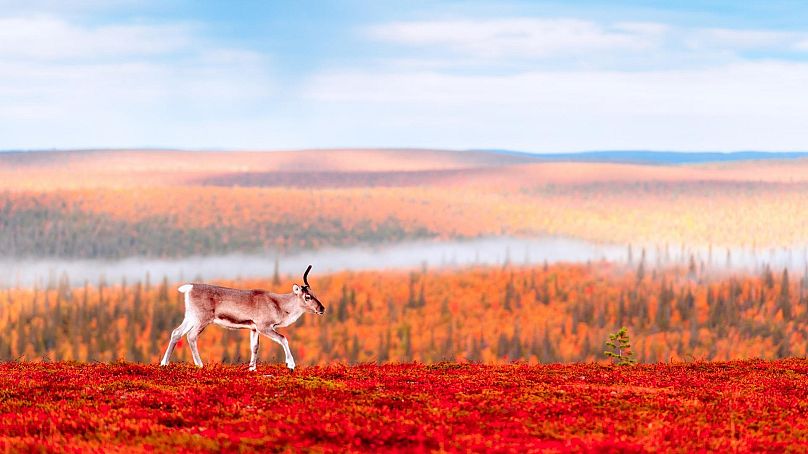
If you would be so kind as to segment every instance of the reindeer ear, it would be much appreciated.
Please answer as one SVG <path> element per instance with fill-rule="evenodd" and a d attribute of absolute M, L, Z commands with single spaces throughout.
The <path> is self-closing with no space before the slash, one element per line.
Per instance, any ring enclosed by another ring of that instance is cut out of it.
<path fill-rule="evenodd" d="M 300 286 L 299 286 L 296 284 L 294 284 L 292 289 L 294 294 L 297 295 L 301 294 L 302 291 L 301 290 Z"/>

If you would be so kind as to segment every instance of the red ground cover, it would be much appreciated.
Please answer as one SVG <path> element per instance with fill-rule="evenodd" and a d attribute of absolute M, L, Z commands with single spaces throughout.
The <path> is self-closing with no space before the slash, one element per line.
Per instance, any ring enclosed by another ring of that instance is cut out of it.
<path fill-rule="evenodd" d="M 0 446 L 1 450 L 207 451 L 263 449 L 273 451 L 509 451 L 520 452 L 543 451 L 765 451 L 808 451 L 808 360 L 790 359 L 770 362 L 760 361 L 644 365 L 624 368 L 594 364 L 550 365 L 521 365 L 417 364 L 305 367 L 292 374 L 280 367 L 264 365 L 256 374 L 248 372 L 245 366 L 214 366 L 199 370 L 182 363 L 165 368 L 136 364 L 0 363 Z"/>

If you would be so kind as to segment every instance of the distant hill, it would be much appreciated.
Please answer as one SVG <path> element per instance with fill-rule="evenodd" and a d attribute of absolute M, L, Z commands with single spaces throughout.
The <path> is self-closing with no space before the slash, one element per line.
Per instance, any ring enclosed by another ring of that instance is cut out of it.
<path fill-rule="evenodd" d="M 483 176 L 509 167 L 541 163 L 534 156 L 458 150 L 395 149 L 327 149 L 260 151 L 215 151 L 136 149 L 112 149 L 108 150 L 56 150 L 0 152 L 0 189 L 24 189 L 109 187 L 201 185 L 205 186 L 284 187 L 353 187 L 416 186 Z"/>
<path fill-rule="evenodd" d="M 527 153 L 508 150 L 350 149 L 324 149 L 269 151 L 250 151 L 138 150 L 114 149 L 110 150 L 67 150 L 9 151 L 0 153 L 0 190 L 190 186 L 245 187 L 365 188 L 392 187 L 484 187 L 495 189 L 528 187 L 538 183 L 568 183 L 602 181 L 644 181 L 727 180 L 808 181 L 808 153 L 798 152 L 779 153 L 748 151 L 727 153 L 709 152 L 702 153 L 639 151 L 599 151 L 553 154 Z M 719 170 L 699 165 L 706 163 L 724 163 Z"/>
<path fill-rule="evenodd" d="M 751 151 L 719 152 L 697 152 L 630 150 L 611 150 L 557 153 L 539 153 L 502 149 L 447 150 L 400 148 L 337 148 L 323 149 L 260 151 L 211 151 L 154 149 L 30 150 L 0 150 L 0 165 L 35 166 L 91 165 L 100 162 L 105 169 L 138 161 L 139 170 L 184 170 L 191 161 L 195 168 L 203 167 L 226 168 L 236 166 L 253 170 L 270 171 L 309 172 L 313 166 L 320 171 L 336 172 L 353 171 L 379 172 L 392 171 L 456 170 L 474 168 L 484 168 L 545 162 L 616 163 L 624 164 L 673 165 L 808 158 L 808 152 L 773 152 Z"/>
<path fill-rule="evenodd" d="M 695 164 L 717 162 L 730 162 L 756 160 L 774 160 L 804 158 L 808 157 L 808 152 L 772 152 L 750 151 L 724 152 L 688 152 L 666 151 L 624 151 L 620 150 L 610 151 L 594 151 L 567 153 L 530 153 L 508 150 L 493 149 L 489 150 L 479 150 L 510 156 L 529 156 L 541 161 L 550 162 L 592 162 L 664 165 Z"/>
<path fill-rule="evenodd" d="M 804 228 L 808 219 L 808 159 L 770 159 L 784 155 L 750 153 L 729 155 L 642 154 L 518 155 L 512 152 L 372 149 L 343 149 L 339 150 L 239 151 L 101 150 L 0 153 L 0 257 L 120 258 L 141 256 L 167 258 L 237 253 L 258 254 L 346 246 L 391 244 L 404 241 L 518 235 L 554 235 L 612 244 L 726 245 L 805 246 Z M 580 162 L 585 159 L 646 159 L 644 163 Z M 15 275 L 12 271 L 0 274 L 0 285 Z M 719 157 L 726 162 L 704 164 Z M 573 156 L 578 162 L 563 162 Z M 767 160 L 739 160 L 763 157 Z"/>
<path fill-rule="evenodd" d="M 63 168 L 67 165 L 101 170 L 107 172 L 122 168 L 141 171 L 182 171 L 188 169 L 218 171 L 264 171 L 309 172 L 313 170 L 333 172 L 354 171 L 374 172 L 439 170 L 495 167 L 536 162 L 534 156 L 521 153 L 500 154 L 484 151 L 401 148 L 335 148 L 330 149 L 274 150 L 225 150 L 219 151 L 140 149 L 120 149 L 13 151 L 0 152 L 0 165 L 59 167 Z"/>

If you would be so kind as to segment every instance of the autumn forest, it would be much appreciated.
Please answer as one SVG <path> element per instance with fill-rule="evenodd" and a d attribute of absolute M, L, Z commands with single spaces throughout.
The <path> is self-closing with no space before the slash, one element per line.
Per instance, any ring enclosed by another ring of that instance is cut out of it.
<path fill-rule="evenodd" d="M 603 360 L 603 343 L 609 333 L 625 325 L 634 336 L 637 356 L 642 362 L 706 360 L 751 357 L 770 358 L 807 355 L 808 347 L 808 278 L 766 268 L 757 277 L 715 274 L 695 266 L 678 269 L 656 270 L 641 261 L 633 267 L 600 263 L 573 265 L 482 267 L 448 271 L 374 272 L 339 273 L 316 279 L 317 294 L 329 310 L 327 316 L 306 315 L 285 332 L 300 364 L 421 361 L 504 362 L 562 362 Z M 43 288 L 5 290 L 0 300 L 5 308 L 0 319 L 0 357 L 5 359 L 157 362 L 166 345 L 170 332 L 182 319 L 182 302 L 173 282 L 149 280 L 71 287 L 64 277 Z M 248 334 L 211 327 L 199 339 L 204 361 L 241 363 L 249 356 Z M 230 287 L 286 289 L 293 282 L 276 276 L 263 281 L 220 282 Z M 261 358 L 279 361 L 283 350 L 267 341 Z M 190 360 L 188 348 L 178 349 L 179 358 Z"/>

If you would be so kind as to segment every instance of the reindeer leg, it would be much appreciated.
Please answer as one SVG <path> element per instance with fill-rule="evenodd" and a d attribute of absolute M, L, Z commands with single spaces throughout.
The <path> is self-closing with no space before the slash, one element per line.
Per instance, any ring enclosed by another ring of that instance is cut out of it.
<path fill-rule="evenodd" d="M 192 353 L 193 360 L 196 366 L 201 368 L 203 365 L 201 358 L 199 354 L 197 344 L 197 340 L 199 335 L 204 329 L 206 325 L 199 325 L 194 327 L 188 332 L 187 337 L 188 343 Z"/>
<path fill-rule="evenodd" d="M 250 331 L 251 355 L 249 370 L 254 371 L 256 370 L 258 350 L 259 350 L 259 341 L 260 337 L 257 330 L 254 329 Z"/>
<path fill-rule="evenodd" d="M 191 329 L 191 325 L 189 317 L 185 317 L 182 323 L 176 328 L 172 332 L 170 340 L 168 346 L 160 364 L 161 366 L 165 366 L 169 364 L 170 357 L 178 341 Z"/>
<path fill-rule="evenodd" d="M 293 372 L 296 366 L 296 365 L 293 357 L 290 350 L 286 337 L 281 334 L 270 328 L 271 329 L 262 330 L 261 333 L 268 337 L 282 346 L 284 350 L 285 356 L 285 360 L 287 367 Z"/>

